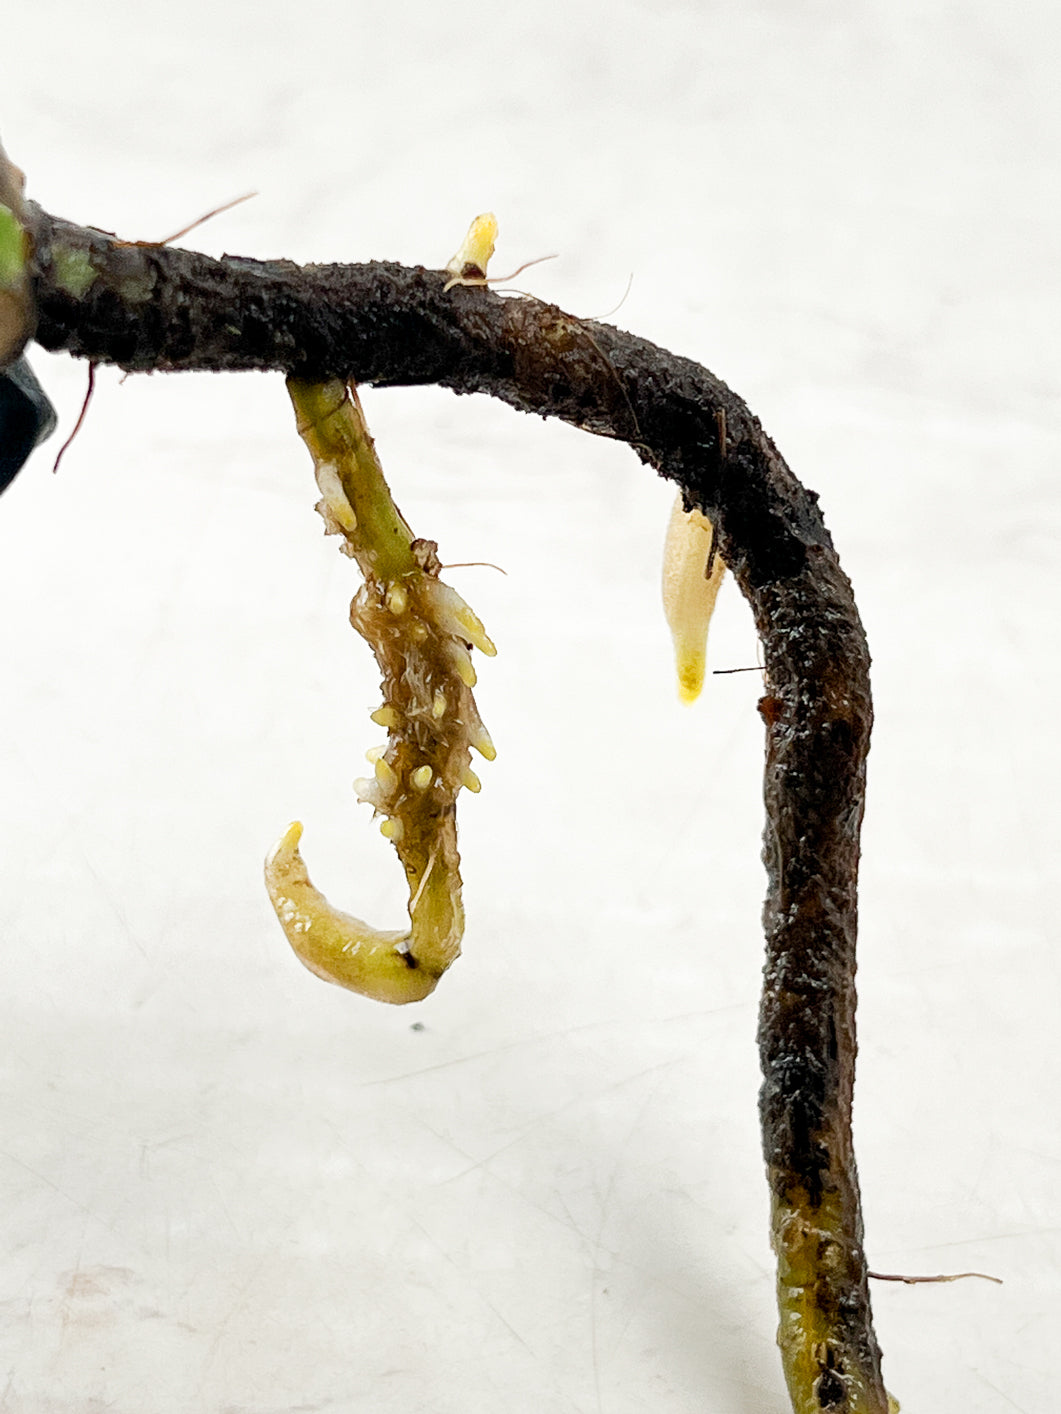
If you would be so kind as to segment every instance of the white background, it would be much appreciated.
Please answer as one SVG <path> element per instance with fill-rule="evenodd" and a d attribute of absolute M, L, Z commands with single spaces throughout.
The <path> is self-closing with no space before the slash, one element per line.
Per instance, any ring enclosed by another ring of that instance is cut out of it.
<path fill-rule="evenodd" d="M 337 904 L 389 928 L 405 918 L 399 865 L 349 788 L 378 736 L 376 668 L 345 620 L 356 571 L 320 533 L 311 472 L 278 375 L 137 377 L 102 369 L 86 426 L 53 479 L 54 438 L 0 502 L 2 620 L 0 1406 L 4 1414 L 262 1414 L 355 1410 L 471 1414 L 783 1414 L 756 1109 L 762 734 L 756 673 L 712 678 L 695 709 L 678 707 L 656 581 L 670 493 L 623 447 L 437 390 L 367 392 L 366 409 L 400 506 L 449 561 L 492 560 L 506 569 L 452 571 L 501 649 L 481 670 L 480 706 L 500 752 L 460 819 L 468 925 L 463 959 L 418 1010 L 387 1009 L 319 983 L 290 954 L 263 893 L 260 860 L 290 819 L 303 818 L 310 871 Z M 821 503 L 862 608 L 874 656 L 877 713 L 864 844 L 856 1127 L 871 1265 L 888 1272 L 990 1271 L 1006 1283 L 874 1287 L 887 1382 L 908 1412 L 1048 1411 L 1056 1394 L 1059 1230 L 1057 842 L 1058 222 L 1058 18 L 1048 3 L 524 4 L 34 3 L 7 6 L 0 27 L 0 131 L 34 198 L 59 215 L 153 240 L 252 187 L 260 196 L 188 238 L 210 253 L 445 264 L 475 213 L 493 208 L 502 224 L 494 271 L 557 251 L 518 284 L 585 317 L 605 314 L 633 284 L 615 322 L 712 367 L 746 398 Z M 729 584 L 711 634 L 714 667 L 756 662 L 751 615 Z M 69 433 L 85 388 L 85 365 L 33 354 Z"/>

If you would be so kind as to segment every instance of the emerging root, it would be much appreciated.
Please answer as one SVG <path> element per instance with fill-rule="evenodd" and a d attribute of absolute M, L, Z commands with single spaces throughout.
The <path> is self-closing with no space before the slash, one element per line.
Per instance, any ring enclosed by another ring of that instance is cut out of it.
<path fill-rule="evenodd" d="M 720 556 L 714 552 L 714 529 L 707 517 L 697 510 L 686 512 L 680 494 L 673 507 L 665 542 L 662 586 L 664 608 L 674 645 L 680 699 L 690 704 L 700 695 L 705 674 L 707 634 L 718 592 L 726 567 Z"/>
<path fill-rule="evenodd" d="M 388 734 L 387 746 L 369 751 L 373 775 L 355 782 L 356 795 L 382 817 L 381 833 L 392 842 L 404 867 L 409 893 L 410 928 L 404 932 L 379 931 L 332 907 L 311 884 L 298 849 L 302 826 L 292 824 L 266 862 L 266 887 L 295 954 L 318 976 L 379 1000 L 400 1003 L 423 999 L 459 954 L 464 922 L 456 826 L 456 797 L 462 788 L 477 790 L 480 783 L 470 768 L 471 747 L 490 761 L 497 755 L 470 692 L 477 679 L 470 655 L 474 647 L 491 657 L 496 651 L 478 618 L 457 592 L 440 580 L 436 544 L 415 538 L 390 497 L 354 388 L 335 380 L 317 384 L 291 378 L 288 385 L 301 434 L 313 457 L 326 533 L 343 537 L 342 550 L 357 561 L 366 579 L 351 604 L 351 623 L 370 645 L 382 673 L 383 704 L 370 715 Z"/>
<path fill-rule="evenodd" d="M 506 284 L 531 266 L 556 258 L 554 254 L 536 258 L 524 262 L 507 276 L 487 277 L 486 270 L 494 252 L 498 226 L 494 213 L 484 213 L 474 218 L 460 247 L 445 268 L 450 277 L 443 289 L 443 294 L 457 286 L 487 287 L 493 285 Z"/>
<path fill-rule="evenodd" d="M 461 245 L 445 268 L 451 278 L 444 288 L 444 292 L 457 285 L 467 282 L 485 282 L 487 268 L 494 251 L 498 228 L 497 220 L 493 213 L 484 213 L 474 218 Z"/>

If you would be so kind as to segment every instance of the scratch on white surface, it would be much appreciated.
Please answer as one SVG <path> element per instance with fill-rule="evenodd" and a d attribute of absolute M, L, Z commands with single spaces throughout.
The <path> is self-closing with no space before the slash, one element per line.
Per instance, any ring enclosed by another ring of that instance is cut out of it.
<path fill-rule="evenodd" d="M 447 1177 L 436 1186 L 445 1187 L 478 1171 L 483 1172 L 491 1181 L 518 1201 L 564 1232 L 575 1236 L 589 1248 L 592 1244 L 592 1239 L 583 1229 L 568 1207 L 562 1194 L 556 1194 L 557 1199 L 565 1214 L 566 1221 L 561 1220 L 556 1211 L 531 1196 L 529 1192 L 490 1167 L 490 1162 L 501 1154 L 518 1145 L 526 1137 L 521 1133 L 514 1142 L 491 1154 L 484 1160 L 471 1162 L 456 1175 Z M 450 1136 L 426 1126 L 439 1139 L 460 1156 L 470 1161 L 472 1156 Z"/>
<path fill-rule="evenodd" d="M 553 1107 L 525 1121 L 513 1137 L 464 1169 L 446 1179 L 447 1183 L 456 1182 L 479 1169 L 488 1168 L 496 1158 L 522 1143 L 538 1129 L 572 1110 L 591 1107 L 594 1100 L 605 1094 L 611 1094 L 628 1086 L 650 1074 L 671 1068 L 681 1063 L 683 1057 L 674 1057 L 640 1070 L 633 1075 L 621 1078 L 603 1087 L 573 1097 L 561 1105 Z"/>
<path fill-rule="evenodd" d="M 268 1259 L 263 1256 L 253 1266 L 238 1285 L 224 1314 L 214 1327 L 211 1337 L 202 1355 L 201 1370 L 199 1382 L 199 1392 L 205 1403 L 209 1396 L 208 1376 L 216 1359 L 227 1330 L 239 1312 L 248 1305 L 248 1296 L 258 1281 Z"/>
<path fill-rule="evenodd" d="M 470 1052 L 409 1071 L 405 1071 L 360 1082 L 363 1088 L 394 1084 L 407 1080 L 419 1078 L 440 1071 L 484 1060 L 493 1059 L 499 1056 L 594 1031 L 628 1025 L 626 1018 L 612 1017 L 585 1022 L 581 1024 L 534 1032 L 507 1040 L 474 1052 Z"/>
<path fill-rule="evenodd" d="M 919 1244 L 916 1250 L 922 1252 L 930 1252 L 953 1248 L 974 1248 L 987 1243 L 1004 1242 L 1060 1234 L 1061 1230 L 1060 1226 L 1045 1226 L 1036 1228 L 1018 1228 L 1002 1232 L 974 1234 L 958 1239 L 933 1244 Z"/>
<path fill-rule="evenodd" d="M 973 1373 L 980 1381 L 1006 1402 L 1009 1407 L 1020 1412 L 1018 1414 L 1030 1414 L 1030 1411 L 1026 1410 L 1024 1406 L 1017 1403 L 1012 1399 L 1001 1389 L 985 1376 L 981 1370 L 974 1369 Z"/>
<path fill-rule="evenodd" d="M 8 1150 L 2 1150 L 0 1156 L 23 1170 L 62 1198 L 67 1203 L 109 1231 L 114 1231 L 113 1225 L 36 1168 L 20 1159 Z"/>
<path fill-rule="evenodd" d="M 422 1235 L 440 1254 L 453 1269 L 458 1272 L 465 1283 L 471 1286 L 476 1298 L 508 1332 L 537 1362 L 540 1358 L 539 1354 L 521 1334 L 471 1280 L 471 1273 L 457 1262 L 444 1245 L 417 1220 L 413 1219 L 413 1224 Z"/>
<path fill-rule="evenodd" d="M 597 1414 L 605 1414 L 602 1382 L 602 1354 L 600 1344 L 600 1318 L 599 1301 L 608 1291 L 602 1284 L 606 1274 L 600 1260 L 604 1252 L 604 1235 L 617 1180 L 623 1165 L 623 1158 L 642 1123 L 646 1112 L 658 1095 L 658 1084 L 649 1091 L 633 1117 L 621 1146 L 613 1150 L 607 1185 L 599 1204 L 599 1222 L 595 1239 L 592 1245 L 592 1265 L 590 1275 L 590 1316 L 592 1365 Z M 662 1065 L 648 1068 L 630 1080 L 639 1079 L 663 1069 L 668 1069 L 677 1062 L 673 1060 Z"/>

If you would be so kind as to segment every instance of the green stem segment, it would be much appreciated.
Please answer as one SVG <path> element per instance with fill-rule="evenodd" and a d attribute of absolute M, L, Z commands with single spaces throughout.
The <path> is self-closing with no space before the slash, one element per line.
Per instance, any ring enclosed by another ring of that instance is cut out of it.
<path fill-rule="evenodd" d="M 392 582 L 419 570 L 411 549 L 414 535 L 392 499 L 355 387 L 334 379 L 319 383 L 291 377 L 287 385 L 296 414 L 297 430 L 313 456 L 318 482 L 326 482 L 325 498 L 337 483 L 352 512 L 353 521 L 346 541 L 364 576 Z"/>

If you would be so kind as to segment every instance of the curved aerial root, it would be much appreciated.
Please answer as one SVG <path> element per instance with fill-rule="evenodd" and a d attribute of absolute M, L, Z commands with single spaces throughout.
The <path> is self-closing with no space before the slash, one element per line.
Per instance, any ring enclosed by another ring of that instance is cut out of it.
<path fill-rule="evenodd" d="M 387 744 L 368 752 L 373 776 L 354 782 L 358 798 L 372 806 L 404 867 L 409 893 L 410 928 L 404 932 L 379 931 L 332 907 L 310 881 L 298 848 L 302 825 L 292 824 L 266 862 L 266 884 L 277 915 L 296 954 L 318 976 L 379 1000 L 398 1003 L 422 999 L 459 954 L 464 923 L 455 812 L 460 789 L 480 790 L 470 763 L 471 747 L 491 761 L 496 753 L 474 703 L 473 647 L 491 656 L 496 651 L 477 616 L 457 593 L 438 578 L 440 567 L 435 542 L 416 539 L 391 499 L 354 387 L 333 379 L 319 384 L 292 378 L 287 381 L 300 432 L 313 457 L 326 533 L 342 536 L 341 550 L 356 560 L 365 578 L 350 607 L 351 624 L 367 640 L 382 671 L 383 702 L 371 719 L 387 731 Z"/>

